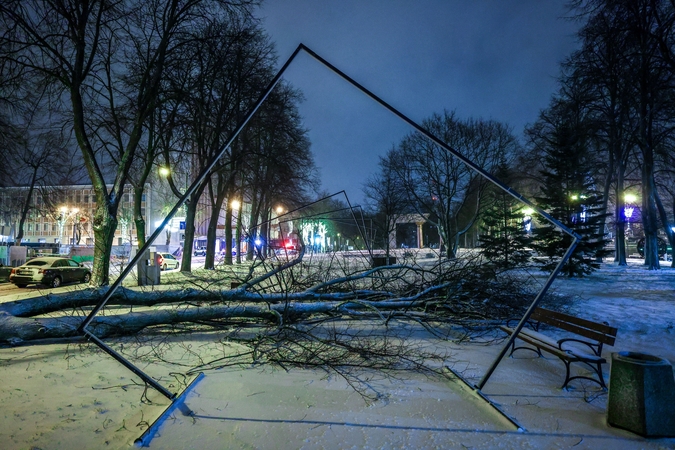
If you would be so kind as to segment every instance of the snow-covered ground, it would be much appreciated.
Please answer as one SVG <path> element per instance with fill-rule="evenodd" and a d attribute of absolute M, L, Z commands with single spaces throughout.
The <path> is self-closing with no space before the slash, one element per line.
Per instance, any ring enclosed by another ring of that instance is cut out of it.
<path fill-rule="evenodd" d="M 314 370 L 281 371 L 268 368 L 233 369 L 210 372 L 186 395 L 186 403 L 195 413 L 195 418 L 172 413 L 150 442 L 150 448 L 170 449 L 191 448 L 308 448 L 606 448 L 675 448 L 675 439 L 646 439 L 605 424 L 607 394 L 592 383 L 577 380 L 567 392 L 559 388 L 564 378 L 564 365 L 554 357 L 534 358 L 528 353 L 503 360 L 482 391 L 526 430 L 520 431 L 456 378 L 427 378 L 418 374 L 394 373 L 392 379 L 364 371 L 362 376 L 383 396 L 369 405 L 339 377 Z M 3 407 L 0 417 L 0 448 L 129 448 L 169 403 L 152 389 L 143 397 L 144 388 L 133 381 L 137 378 L 103 353 L 75 346 L 51 345 L 0 349 L 0 401 Z M 572 313 L 597 321 L 606 321 L 619 329 L 615 346 L 604 349 L 608 360 L 611 352 L 627 350 L 652 354 L 675 362 L 675 270 L 668 267 L 656 272 L 645 271 L 636 260 L 625 268 L 607 265 L 586 279 L 558 279 L 551 290 L 574 295 Z M 460 345 L 442 342 L 451 355 L 445 363 L 472 382 L 478 382 L 502 347 L 471 342 Z M 149 363 L 142 368 L 171 389 L 178 389 L 180 367 Z M 182 344 L 197 349 L 212 345 L 197 335 Z M 609 380 L 610 365 L 605 366 L 605 378 Z"/>

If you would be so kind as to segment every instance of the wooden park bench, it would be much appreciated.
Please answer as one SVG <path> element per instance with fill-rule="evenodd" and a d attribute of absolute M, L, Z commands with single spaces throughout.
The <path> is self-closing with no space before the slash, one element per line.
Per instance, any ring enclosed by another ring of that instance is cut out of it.
<path fill-rule="evenodd" d="M 518 349 L 526 349 L 534 351 L 541 357 L 543 351 L 553 354 L 562 360 L 566 367 L 566 376 L 562 389 L 566 388 L 569 382 L 575 379 L 587 379 L 599 383 L 602 388 L 606 389 L 601 367 L 607 361 L 602 356 L 603 344 L 614 345 L 617 329 L 606 324 L 598 323 L 566 314 L 541 308 L 535 308 L 526 326 L 518 333 L 517 338 L 534 347 L 524 346 L 515 347 L 515 340 L 512 342 L 510 356 Z M 597 375 L 598 379 L 582 375 L 570 376 L 570 363 L 579 362 L 585 364 L 594 370 Z M 542 323 L 571 333 L 571 335 L 557 340 L 541 333 L 540 328 Z M 506 325 L 499 327 L 511 336 L 515 330 L 509 324 L 513 321 L 508 321 Z M 526 328 L 529 324 L 530 328 Z"/>

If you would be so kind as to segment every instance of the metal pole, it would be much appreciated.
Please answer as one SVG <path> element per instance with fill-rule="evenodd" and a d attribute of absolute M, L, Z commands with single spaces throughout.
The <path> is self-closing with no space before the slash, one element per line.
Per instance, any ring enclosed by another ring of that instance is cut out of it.
<path fill-rule="evenodd" d="M 139 377 L 146 383 L 150 385 L 170 400 L 171 400 L 176 396 L 151 377 L 132 364 L 93 334 L 86 329 L 83 333 L 87 338 L 91 340 L 99 347 Z"/>

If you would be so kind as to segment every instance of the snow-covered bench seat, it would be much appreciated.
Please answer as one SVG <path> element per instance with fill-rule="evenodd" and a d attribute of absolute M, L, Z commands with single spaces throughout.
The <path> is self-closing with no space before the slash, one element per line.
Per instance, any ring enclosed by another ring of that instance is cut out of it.
<path fill-rule="evenodd" d="M 607 361 L 602 356 L 603 344 L 614 345 L 617 329 L 606 324 L 598 323 L 570 315 L 541 308 L 536 308 L 533 312 L 528 323 L 531 329 L 523 327 L 516 338 L 534 347 L 522 346 L 516 347 L 515 340 L 512 342 L 510 356 L 518 349 L 526 349 L 534 351 L 541 357 L 543 351 L 555 355 L 565 363 L 566 369 L 566 377 L 562 389 L 566 388 L 569 382 L 575 379 L 587 379 L 599 383 L 601 387 L 606 389 L 601 367 Z M 579 362 L 587 365 L 597 373 L 597 379 L 582 375 L 570 376 L 570 363 Z M 539 327 L 543 324 L 562 330 L 572 334 L 558 339 L 542 334 Z M 511 336 L 515 328 L 510 326 L 512 321 L 508 321 L 506 325 L 499 327 Z"/>

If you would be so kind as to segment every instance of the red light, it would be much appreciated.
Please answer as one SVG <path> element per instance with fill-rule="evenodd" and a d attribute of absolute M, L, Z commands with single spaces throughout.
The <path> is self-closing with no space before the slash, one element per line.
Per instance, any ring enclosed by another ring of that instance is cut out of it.
<path fill-rule="evenodd" d="M 15 274 L 16 272 L 16 268 L 12 268 L 11 270 L 11 274 Z"/>
<path fill-rule="evenodd" d="M 294 246 L 293 245 L 291 242 L 286 242 L 285 246 L 286 248 L 290 248 Z"/>
<path fill-rule="evenodd" d="M 158 257 L 158 263 L 160 266 L 163 262 L 163 258 L 160 254 Z"/>

